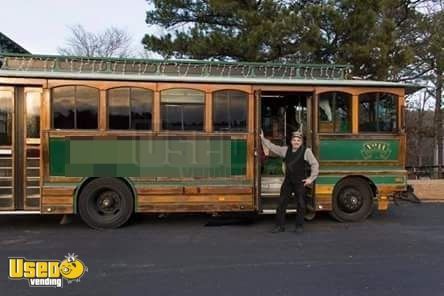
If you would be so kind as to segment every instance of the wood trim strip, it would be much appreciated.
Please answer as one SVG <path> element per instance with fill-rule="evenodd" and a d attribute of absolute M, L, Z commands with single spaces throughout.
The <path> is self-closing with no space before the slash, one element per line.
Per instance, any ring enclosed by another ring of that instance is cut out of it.
<path fill-rule="evenodd" d="M 208 133 L 212 133 L 213 131 L 213 126 L 212 113 L 213 99 L 212 94 L 211 92 L 207 92 L 206 94 L 205 92 L 205 103 L 204 110 L 205 108 L 204 121 L 205 119 L 204 126 L 204 131 Z"/>
<path fill-rule="evenodd" d="M 184 189 L 184 194 L 191 195 L 195 194 L 199 194 L 200 192 L 199 187 L 195 186 L 186 186 L 182 189 Z"/>
<path fill-rule="evenodd" d="M 168 186 L 163 186 L 161 187 L 140 187 L 136 190 L 138 195 L 180 195 L 187 194 L 191 195 L 200 194 L 204 195 L 215 194 L 224 194 L 222 195 L 231 194 L 251 194 L 253 190 L 252 187 L 246 187 L 232 186 L 228 187 L 222 186 Z"/>
<path fill-rule="evenodd" d="M 200 91 L 211 93 L 216 91 L 225 90 L 236 90 L 243 91 L 249 93 L 251 89 L 251 85 L 233 84 L 215 84 L 205 83 L 207 84 L 201 83 L 186 83 L 174 82 L 170 83 L 166 82 L 158 82 L 158 90 L 161 91 L 169 89 L 181 88 L 190 89 L 194 89 Z"/>
<path fill-rule="evenodd" d="M 143 139 L 193 139 L 191 140 L 200 139 L 208 139 L 215 138 L 219 140 L 222 139 L 228 140 L 233 139 L 242 139 L 247 140 L 249 135 L 245 133 L 210 133 L 212 134 L 201 132 L 197 133 L 195 132 L 191 133 L 187 132 L 175 133 L 171 132 L 155 133 L 151 131 L 149 132 L 136 132 L 106 131 L 84 132 L 79 130 L 73 131 L 57 131 L 53 130 L 47 132 L 51 138 L 67 138 L 81 140 L 83 139 L 88 140 L 96 136 L 104 139 L 108 138 L 113 139 L 119 138 L 126 139 L 134 139 L 138 138 Z"/>
<path fill-rule="evenodd" d="M 313 123 L 312 128 L 313 134 L 312 139 L 313 137 L 312 146 L 312 150 L 316 156 L 320 154 L 320 136 L 318 132 L 319 130 L 319 119 L 318 121 L 319 115 L 319 96 L 316 92 L 313 95 L 312 101 L 313 119 Z"/>
<path fill-rule="evenodd" d="M 277 85 L 253 85 L 252 88 L 253 92 L 259 90 L 263 92 L 271 91 L 288 92 L 303 92 L 312 93 L 315 91 L 315 87 L 309 86 L 297 86 Z"/>
<path fill-rule="evenodd" d="M 157 213 L 161 212 L 168 213 L 179 213 L 202 212 L 206 213 L 217 212 L 238 212 L 251 211 L 256 210 L 252 204 L 234 203 L 222 203 L 214 204 L 206 203 L 204 204 L 186 204 L 188 205 L 180 204 L 160 204 L 142 205 L 138 206 L 136 212 L 145 213 Z"/>
<path fill-rule="evenodd" d="M 248 96 L 247 106 L 248 112 L 247 119 L 248 117 L 248 125 L 247 130 L 248 128 L 248 133 L 254 133 L 255 131 L 255 95 L 254 93 L 250 93 Z"/>
<path fill-rule="evenodd" d="M 337 166 L 352 165 L 357 166 L 355 165 L 366 166 L 399 166 L 401 165 L 399 161 L 399 160 L 388 161 L 382 160 L 365 161 L 361 160 L 354 160 L 334 161 L 321 161 L 323 160 L 319 161 L 321 167 L 330 166 Z"/>
<path fill-rule="evenodd" d="M 107 91 L 103 90 L 100 90 L 99 103 L 99 127 L 98 125 L 99 130 L 104 131 L 107 129 Z"/>
<path fill-rule="evenodd" d="M 73 205 L 73 197 L 71 196 L 43 196 L 42 199 L 42 203 L 45 205 Z"/>
<path fill-rule="evenodd" d="M 153 104 L 153 131 L 155 132 L 159 132 L 161 129 L 160 107 L 160 91 L 156 89 L 155 93 L 154 91 Z"/>
<path fill-rule="evenodd" d="M 72 200 L 75 188 L 76 187 L 47 187 L 43 186 L 42 191 L 42 196 L 46 197 L 49 196 L 70 196 Z"/>
<path fill-rule="evenodd" d="M 317 94 L 328 92 L 343 92 L 358 96 L 362 94 L 374 92 L 380 92 L 391 93 L 399 96 L 403 95 L 404 91 L 404 89 L 403 88 L 395 87 L 377 87 L 379 86 L 371 87 L 366 87 L 340 86 L 316 86 L 315 90 Z"/>
<path fill-rule="evenodd" d="M 227 187 L 221 187 L 211 186 L 213 187 L 207 186 L 209 187 L 204 186 L 200 186 L 200 193 L 203 194 L 250 194 L 254 191 L 252 187 L 237 187 L 233 186 Z"/>
<path fill-rule="evenodd" d="M 55 79 L 49 79 L 47 85 L 48 88 L 52 88 L 61 86 L 78 85 L 84 85 L 94 87 L 100 90 L 106 90 L 114 88 L 125 87 L 135 87 L 148 89 L 155 90 L 157 84 L 153 82 L 145 82 L 123 81 L 104 81 L 98 80 L 100 81 L 90 80 L 77 80 Z"/>
<path fill-rule="evenodd" d="M 246 178 L 250 180 L 254 180 L 255 156 L 256 150 L 255 145 L 255 141 L 254 134 L 249 134 L 247 140 L 247 149 L 246 154 L 247 152 L 246 159 Z"/>
<path fill-rule="evenodd" d="M 167 194 L 165 195 L 172 194 L 178 194 L 182 195 L 183 193 L 183 187 L 181 186 L 177 187 L 166 186 L 162 187 L 149 187 L 137 188 L 136 191 L 138 196 L 141 195 L 152 195 Z"/>
<path fill-rule="evenodd" d="M 358 119 L 359 113 L 359 96 L 357 95 L 353 95 L 352 98 L 352 134 L 358 134 L 359 132 L 359 117 Z"/>
<path fill-rule="evenodd" d="M 40 86 L 44 88 L 48 87 L 47 86 L 47 81 L 46 79 L 42 79 L 22 78 L 16 78 L 4 77 L 0 77 L 0 84 L 13 85 L 24 85 L 28 86 L 31 85 Z"/>
<path fill-rule="evenodd" d="M 49 176 L 49 172 L 46 180 L 45 181 L 49 183 L 73 183 L 73 185 L 77 185 L 78 183 L 82 181 L 83 177 L 73 177 L 55 176 Z"/>
<path fill-rule="evenodd" d="M 50 128 L 50 90 L 47 88 L 43 89 L 43 93 L 41 105 L 40 120 L 40 136 L 41 140 L 40 163 L 40 170 L 41 174 L 40 183 L 42 189 L 43 182 L 47 180 L 49 175 L 49 162 L 48 135 L 46 131 Z"/>
<path fill-rule="evenodd" d="M 13 93 L 14 91 L 14 87 L 10 86 L 0 86 L 0 91 L 8 92 Z"/>
<path fill-rule="evenodd" d="M 235 195 L 174 195 L 140 195 L 138 198 L 138 205 L 150 204 L 163 203 L 175 203 L 183 205 L 189 203 L 215 203 L 234 202 L 253 203 L 253 199 L 251 194 L 240 195 L 239 194 Z"/>
<path fill-rule="evenodd" d="M 383 170 L 354 170 L 356 171 L 348 170 L 341 170 L 335 169 L 337 170 L 321 170 L 320 173 L 321 176 L 333 175 L 337 176 L 338 175 L 362 175 L 371 177 L 372 176 L 378 176 L 390 174 L 391 175 L 406 175 L 407 170 L 389 170 L 391 169 Z"/>
<path fill-rule="evenodd" d="M 58 205 L 46 204 L 42 204 L 41 209 L 41 214 L 71 214 L 73 213 L 73 209 L 72 205 Z"/>

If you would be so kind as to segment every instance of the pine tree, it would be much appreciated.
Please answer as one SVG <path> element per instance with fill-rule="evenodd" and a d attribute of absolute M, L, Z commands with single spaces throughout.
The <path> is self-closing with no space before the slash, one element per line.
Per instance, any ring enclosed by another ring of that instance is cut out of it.
<path fill-rule="evenodd" d="M 149 0 L 154 9 L 147 13 L 146 22 L 150 25 L 156 25 L 166 29 L 168 33 L 160 37 L 154 34 L 147 34 L 143 40 L 146 49 L 159 53 L 165 57 L 262 62 L 277 61 L 287 61 L 305 63 L 345 63 L 353 65 L 353 74 L 364 78 L 379 79 L 397 79 L 401 70 L 413 61 L 415 40 L 411 37 L 413 30 L 416 11 L 414 5 L 422 1 L 415 0 L 251 0 Z"/>
<path fill-rule="evenodd" d="M 286 56 L 291 50 L 292 45 L 298 41 L 298 36 L 293 36 L 295 28 L 301 27 L 303 23 L 301 17 L 292 13 L 284 3 L 270 0 L 247 0 L 243 1 L 225 0 L 152 0 L 155 9 L 147 13 L 146 22 L 151 25 L 158 25 L 169 30 L 169 34 L 159 37 L 153 34 L 145 36 L 143 40 L 146 49 L 157 52 L 167 57 L 248 61 L 274 61 Z"/>

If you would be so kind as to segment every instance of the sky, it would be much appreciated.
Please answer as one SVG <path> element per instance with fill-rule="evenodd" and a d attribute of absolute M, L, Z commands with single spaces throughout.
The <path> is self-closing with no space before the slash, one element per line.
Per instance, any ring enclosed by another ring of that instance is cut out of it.
<path fill-rule="evenodd" d="M 0 0 L 2 11 L 0 18 L 0 31 L 29 51 L 34 54 L 57 54 L 57 47 L 63 47 L 70 32 L 68 27 L 80 24 L 89 32 L 100 32 L 112 26 L 127 30 L 133 40 L 133 48 L 137 51 L 142 51 L 141 40 L 145 33 L 155 31 L 145 23 L 145 14 L 149 7 L 146 0 Z"/>

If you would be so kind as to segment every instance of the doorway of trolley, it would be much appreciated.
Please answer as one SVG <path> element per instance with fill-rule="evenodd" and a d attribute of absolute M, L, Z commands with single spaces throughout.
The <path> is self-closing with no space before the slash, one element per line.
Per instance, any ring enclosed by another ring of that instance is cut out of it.
<path fill-rule="evenodd" d="M 313 148 L 314 137 L 312 127 L 312 105 L 314 97 L 314 92 L 308 91 L 269 91 L 261 90 L 256 93 L 256 98 L 258 103 L 257 110 L 257 116 L 258 136 L 261 130 L 266 138 L 276 145 L 285 146 L 289 146 L 292 133 L 298 131 L 303 133 L 304 145 L 309 148 Z M 258 162 L 257 166 L 258 206 L 259 213 L 275 213 L 281 186 L 284 180 L 283 159 L 272 152 L 262 145 L 259 138 L 257 142 Z M 309 220 L 313 219 L 315 214 L 314 185 L 308 188 L 306 197 L 307 205 L 306 219 Z M 291 198 L 288 205 L 288 212 L 294 212 L 296 208 L 296 200 Z"/>

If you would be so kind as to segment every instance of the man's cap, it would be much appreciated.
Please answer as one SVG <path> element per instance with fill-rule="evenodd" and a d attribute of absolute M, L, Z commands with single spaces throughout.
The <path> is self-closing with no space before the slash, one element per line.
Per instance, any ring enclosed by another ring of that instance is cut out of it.
<path fill-rule="evenodd" d="M 294 131 L 293 133 L 292 131 L 292 138 L 299 137 L 297 138 L 303 139 L 303 135 L 302 133 L 298 131 Z"/>

